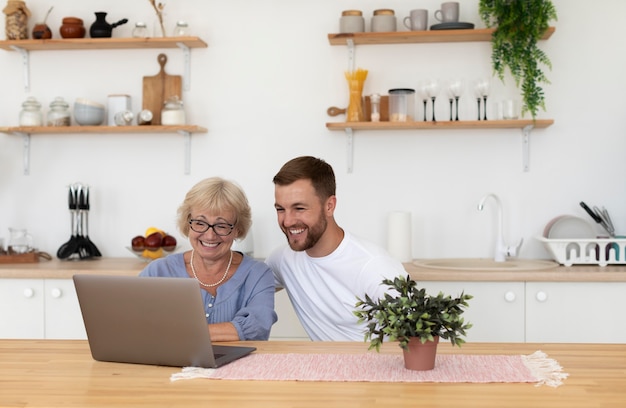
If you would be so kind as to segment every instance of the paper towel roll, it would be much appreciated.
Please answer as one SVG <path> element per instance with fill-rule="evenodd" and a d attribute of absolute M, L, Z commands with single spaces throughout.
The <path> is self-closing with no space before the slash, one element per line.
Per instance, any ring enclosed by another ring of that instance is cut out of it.
<path fill-rule="evenodd" d="M 388 230 L 387 249 L 391 256 L 397 259 L 401 262 L 408 262 L 412 261 L 412 230 L 411 213 L 403 211 L 394 211 L 389 214 L 388 219 Z"/>

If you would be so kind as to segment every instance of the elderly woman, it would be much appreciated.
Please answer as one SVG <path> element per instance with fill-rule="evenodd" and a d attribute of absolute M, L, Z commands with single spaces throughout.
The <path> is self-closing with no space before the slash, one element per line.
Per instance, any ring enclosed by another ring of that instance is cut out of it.
<path fill-rule="evenodd" d="M 183 253 L 176 253 L 153 261 L 141 272 L 140 276 L 189 278 L 197 280 L 204 303 L 209 332 L 213 341 L 268 340 L 272 324 L 277 321 L 274 305 L 275 286 L 272 271 L 267 265 L 239 252 L 230 249 L 235 239 L 244 239 L 251 227 L 251 210 L 244 192 L 235 183 L 219 178 L 208 178 L 197 183 L 187 194 L 184 201 L 178 210 L 178 227 L 182 234 L 189 239 L 192 249 Z"/>

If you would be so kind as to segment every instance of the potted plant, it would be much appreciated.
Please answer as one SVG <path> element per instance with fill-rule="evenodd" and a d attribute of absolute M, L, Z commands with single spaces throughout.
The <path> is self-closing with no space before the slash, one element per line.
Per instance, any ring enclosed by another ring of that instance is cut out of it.
<path fill-rule="evenodd" d="M 370 341 L 369 349 L 375 348 L 378 352 L 383 340 L 398 341 L 404 352 L 405 367 L 410 369 L 427 370 L 434 368 L 436 349 L 439 338 L 449 340 L 452 345 L 460 346 L 465 342 L 462 337 L 471 326 L 470 322 L 466 324 L 461 316 L 468 305 L 467 301 L 473 297 L 463 292 L 459 297 L 453 298 L 440 292 L 437 296 L 428 295 L 424 288 L 418 288 L 417 283 L 409 277 L 399 276 L 393 280 L 385 279 L 381 282 L 391 290 L 379 299 L 371 299 L 366 293 L 364 300 L 358 297 L 354 313 L 359 319 L 359 323 L 368 322 L 364 341 Z M 424 353 L 429 355 L 424 363 L 412 359 L 419 358 Z M 426 350 L 421 349 L 426 346 Z"/>
<path fill-rule="evenodd" d="M 537 43 L 549 27 L 550 20 L 557 20 L 556 10 L 551 0 L 479 0 L 479 15 L 488 28 L 496 27 L 492 36 L 492 65 L 495 72 L 503 82 L 506 68 L 508 67 L 517 87 L 521 89 L 523 102 L 522 112 L 529 112 L 534 120 L 540 107 L 545 111 L 545 102 L 544 93 L 540 83 L 550 83 L 542 70 L 541 65 L 551 68 L 551 62 L 546 54 L 538 48 Z"/>

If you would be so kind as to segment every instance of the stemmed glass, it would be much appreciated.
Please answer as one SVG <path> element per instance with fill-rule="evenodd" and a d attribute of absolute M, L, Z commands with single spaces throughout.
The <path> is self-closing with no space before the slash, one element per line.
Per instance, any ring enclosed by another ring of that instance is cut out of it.
<path fill-rule="evenodd" d="M 423 108 L 424 112 L 423 117 L 423 121 L 426 122 L 427 120 L 427 103 L 429 99 L 429 94 L 428 90 L 429 86 L 429 81 L 425 81 L 420 83 L 419 90 L 419 94 L 422 100 L 423 104 Z"/>
<path fill-rule="evenodd" d="M 435 101 L 440 89 L 440 84 L 438 80 L 436 79 L 431 79 L 428 83 L 426 89 L 427 94 L 430 98 L 432 102 L 432 121 L 436 123 L 435 110 Z"/>
<path fill-rule="evenodd" d="M 483 78 L 476 81 L 475 86 L 475 91 L 477 99 L 478 109 L 478 120 L 481 120 L 480 113 L 480 106 L 481 98 L 483 101 L 483 109 L 484 111 L 483 116 L 483 120 L 487 120 L 487 99 L 489 94 L 490 88 L 490 82 L 488 78 Z"/>
<path fill-rule="evenodd" d="M 455 111 L 455 120 L 457 121 L 459 120 L 458 111 L 458 107 L 459 99 L 461 95 L 463 86 L 463 81 L 459 79 L 453 79 L 448 85 L 448 92 L 450 104 L 450 121 L 453 121 L 453 101 L 455 101 L 456 108 Z"/>

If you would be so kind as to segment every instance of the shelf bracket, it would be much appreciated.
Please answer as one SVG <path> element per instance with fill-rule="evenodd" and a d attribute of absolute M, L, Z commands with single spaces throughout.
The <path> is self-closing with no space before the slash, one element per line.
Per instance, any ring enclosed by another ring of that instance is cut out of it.
<path fill-rule="evenodd" d="M 11 45 L 11 48 L 17 51 L 22 55 L 23 65 L 23 72 L 25 92 L 28 93 L 30 90 L 30 72 L 29 68 L 30 64 L 29 63 L 29 51 L 15 45 Z"/>
<path fill-rule="evenodd" d="M 355 45 L 353 39 L 347 39 L 348 57 L 348 71 L 351 72 L 355 70 Z"/>
<path fill-rule="evenodd" d="M 190 70 L 191 60 L 190 62 L 191 57 L 190 48 L 182 42 L 177 42 L 177 46 L 183 51 L 184 61 L 184 65 L 183 86 L 185 91 L 190 91 Z"/>
<path fill-rule="evenodd" d="M 530 148 L 530 135 L 534 125 L 526 125 L 522 130 L 523 135 L 522 136 L 522 144 L 523 172 L 529 172 Z"/>
<path fill-rule="evenodd" d="M 23 163 L 24 175 L 30 175 L 30 133 L 17 132 L 16 134 L 22 136 L 23 140 Z"/>
<path fill-rule="evenodd" d="M 190 175 L 191 153 L 191 132 L 183 130 L 179 130 L 178 133 L 184 136 L 184 141 L 185 145 L 184 150 L 184 175 Z"/>
<path fill-rule="evenodd" d="M 353 170 L 354 145 L 354 143 L 353 128 L 346 128 L 345 131 L 347 138 L 347 172 L 352 174 Z"/>

